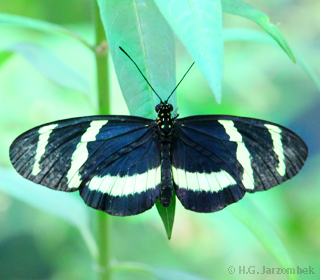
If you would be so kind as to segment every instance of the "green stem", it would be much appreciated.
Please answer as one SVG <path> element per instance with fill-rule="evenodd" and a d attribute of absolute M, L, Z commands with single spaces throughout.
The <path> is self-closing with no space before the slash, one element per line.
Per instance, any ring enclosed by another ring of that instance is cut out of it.
<path fill-rule="evenodd" d="M 96 58 L 96 66 L 97 82 L 99 105 L 99 114 L 110 114 L 109 103 L 109 92 L 108 69 L 108 56 L 105 31 L 102 24 L 98 6 L 97 1 L 93 1 L 95 2 L 95 22 L 96 44 L 95 56 Z M 98 248 L 99 252 L 97 262 L 98 267 L 97 272 L 97 280 L 110 280 L 111 276 L 110 271 L 110 251 L 109 230 L 110 232 L 109 216 L 105 213 L 97 210 L 97 240 Z"/>
<path fill-rule="evenodd" d="M 97 3 L 95 0 L 95 6 L 96 15 L 95 20 L 96 42 L 96 49 L 95 53 L 97 70 L 97 80 L 99 103 L 99 114 L 110 114 L 109 90 L 108 65 L 108 46 L 104 29 L 99 12 L 99 8 Z"/>
<path fill-rule="evenodd" d="M 111 269 L 110 265 L 109 242 L 109 217 L 106 213 L 99 211 L 97 211 L 97 225 L 98 229 L 97 233 L 98 247 L 98 251 L 99 251 L 97 263 L 98 263 L 97 275 L 97 279 L 100 280 L 109 280 L 111 279 L 111 275 L 110 271 Z"/>

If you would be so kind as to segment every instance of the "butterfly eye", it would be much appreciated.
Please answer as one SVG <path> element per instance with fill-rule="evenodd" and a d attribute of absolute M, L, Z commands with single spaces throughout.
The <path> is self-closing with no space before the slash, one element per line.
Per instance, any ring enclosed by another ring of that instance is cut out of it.
<path fill-rule="evenodd" d="M 168 104 L 168 107 L 171 113 L 173 110 L 173 106 L 170 104 Z"/>
<path fill-rule="evenodd" d="M 159 105 L 156 105 L 155 110 L 157 112 L 159 112 L 161 108 L 161 104 L 157 104 Z"/>

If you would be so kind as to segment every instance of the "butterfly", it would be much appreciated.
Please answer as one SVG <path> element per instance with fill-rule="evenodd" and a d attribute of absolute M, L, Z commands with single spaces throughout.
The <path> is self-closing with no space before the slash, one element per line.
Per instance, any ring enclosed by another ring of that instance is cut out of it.
<path fill-rule="evenodd" d="M 192 66 L 191 66 L 165 102 L 157 95 L 161 102 L 154 108 L 158 116 L 155 120 L 135 116 L 103 115 L 74 118 L 52 122 L 33 128 L 16 138 L 10 147 L 10 159 L 16 171 L 28 180 L 55 190 L 70 192 L 79 191 L 82 198 L 88 206 L 116 216 L 127 216 L 139 214 L 151 208 L 158 199 L 165 208 L 169 206 L 175 194 L 185 208 L 197 212 L 216 212 L 240 200 L 247 192 L 252 193 L 267 190 L 293 177 L 300 171 L 308 156 L 308 147 L 299 136 L 287 128 L 271 122 L 257 119 L 226 115 L 202 115 L 179 118 L 177 114 L 173 115 L 173 107 L 169 102 L 170 97 Z M 120 47 L 123 52 L 131 59 L 147 82 L 151 86 L 131 57 Z"/>

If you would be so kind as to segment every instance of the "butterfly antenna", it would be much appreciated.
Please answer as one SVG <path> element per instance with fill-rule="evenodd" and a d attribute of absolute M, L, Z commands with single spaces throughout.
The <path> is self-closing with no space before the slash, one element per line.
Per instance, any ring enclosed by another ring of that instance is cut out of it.
<path fill-rule="evenodd" d="M 166 101 L 170 100 L 169 99 L 176 90 L 181 83 L 182 81 L 193 66 L 195 63 L 194 61 L 189 68 L 179 82 L 173 90 L 169 96 Z"/>
<path fill-rule="evenodd" d="M 152 90 L 160 100 L 162 103 L 162 99 L 160 97 L 149 82 L 140 69 L 136 63 L 124 49 L 120 46 L 119 45 L 120 50 L 132 61 L 138 70 L 145 80 Z"/>

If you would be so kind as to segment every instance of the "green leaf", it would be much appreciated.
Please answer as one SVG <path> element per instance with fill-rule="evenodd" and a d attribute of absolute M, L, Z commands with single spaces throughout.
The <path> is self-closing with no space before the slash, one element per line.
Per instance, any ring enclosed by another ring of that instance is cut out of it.
<path fill-rule="evenodd" d="M 174 190 L 173 188 L 173 190 L 172 201 L 168 207 L 165 207 L 160 203 L 159 198 L 156 202 L 156 206 L 159 214 L 163 222 L 167 235 L 167 236 L 170 241 L 172 232 L 174 221 L 175 212 L 176 202 L 176 196 Z"/>
<path fill-rule="evenodd" d="M 224 30 L 223 36 L 225 41 L 244 41 L 260 43 L 267 44 L 275 46 L 279 45 L 269 36 L 259 31 L 251 30 L 252 29 L 238 28 L 229 28 Z M 296 54 L 295 56 L 296 58 L 297 64 L 304 69 L 304 70 L 309 76 L 313 81 L 320 92 L 320 79 L 315 72 L 311 67 L 300 55 Z"/>
<path fill-rule="evenodd" d="M 13 56 L 12 52 L 8 51 L 2 51 L 4 52 L 0 52 L 0 67 L 9 59 Z"/>
<path fill-rule="evenodd" d="M 92 46 L 82 38 L 80 37 L 75 33 L 59 25 L 47 22 L 40 20 L 28 18 L 26 17 L 9 14 L 0 13 L 0 24 L 6 24 L 13 25 L 24 28 L 36 30 L 44 32 L 48 32 L 50 33 L 55 32 L 64 34 L 73 38 L 79 41 L 86 46 L 94 51 L 94 47 Z"/>
<path fill-rule="evenodd" d="M 237 207 L 232 207 L 228 208 L 230 212 L 246 226 L 255 236 L 273 257 L 277 260 L 281 267 L 285 269 L 289 267 L 295 267 L 295 266 L 284 244 L 279 235 L 276 231 L 273 225 L 254 203 L 251 199 L 247 198 L 242 204 Z M 299 278 L 296 274 L 288 274 L 289 279 L 296 280 Z"/>
<path fill-rule="evenodd" d="M 167 23 L 152 0 L 141 0 L 133 1 L 129 0 L 117 1 L 98 0 L 102 22 L 105 28 L 108 42 L 120 86 L 125 100 L 131 115 L 136 115 L 151 118 L 155 118 L 155 105 L 159 103 L 159 99 L 155 95 L 133 64 L 119 48 L 120 46 L 132 57 L 151 84 L 164 101 L 167 98 L 175 86 L 175 56 L 174 37 L 172 31 Z M 169 100 L 176 109 L 176 98 L 175 95 Z"/>
<path fill-rule="evenodd" d="M 217 102 L 220 103 L 221 99 L 222 67 L 223 69 L 223 51 L 222 28 L 222 15 L 221 4 L 219 0 L 203 1 L 193 1 L 159 0 L 155 0 L 160 10 L 176 34 L 186 47 L 192 56 L 206 78 Z"/>
<path fill-rule="evenodd" d="M 247 18 L 255 22 L 277 41 L 280 46 L 288 55 L 293 62 L 296 61 L 294 56 L 290 48 L 282 35 L 277 27 L 271 23 L 267 15 L 266 15 L 257 9 L 250 5 L 240 0 L 222 0 L 222 8 L 224 12 L 230 13 L 239 16 Z"/>
<path fill-rule="evenodd" d="M 13 171 L 5 168 L 0 168 L 0 190 L 15 198 L 41 210 L 48 212 L 65 220 L 76 227 L 80 232 L 89 250 L 94 258 L 97 254 L 97 246 L 90 229 L 90 225 L 89 214 L 86 207 L 84 207 L 84 203 L 79 199 L 77 199 L 69 193 L 65 193 L 54 191 L 24 179 Z"/>
<path fill-rule="evenodd" d="M 134 272 L 143 273 L 154 276 L 158 279 L 163 280 L 175 280 L 179 279 L 188 280 L 208 280 L 208 278 L 205 278 L 197 275 L 172 269 L 162 268 L 156 268 L 143 263 L 129 262 L 120 262 L 112 266 L 112 270 L 115 271 L 129 271 Z"/>
<path fill-rule="evenodd" d="M 22 42 L 20 43 L 16 43 L 9 46 L 2 50 L 6 52 L 10 51 L 21 55 L 32 65 L 44 75 L 52 81 L 60 86 L 84 93 L 89 96 L 91 91 L 89 83 L 85 76 L 81 74 L 75 69 L 73 68 L 50 51 L 38 45 L 33 44 L 29 43 Z"/>
<path fill-rule="evenodd" d="M 101 18 L 105 29 L 108 42 L 120 86 L 130 114 L 154 119 L 156 116 L 155 109 L 155 105 L 159 103 L 159 98 L 154 94 L 152 90 L 134 65 L 129 59 L 119 48 L 121 46 L 131 57 L 137 64 L 145 76 L 162 100 L 166 100 L 175 86 L 175 54 L 174 37 L 173 32 L 155 4 L 152 0 L 122 1 L 114 1 L 98 0 Z M 171 234 L 174 216 L 174 212 L 170 211 L 170 219 L 164 223 L 169 239 Z M 170 99 L 170 102 L 176 109 L 177 105 L 175 93 Z"/>

